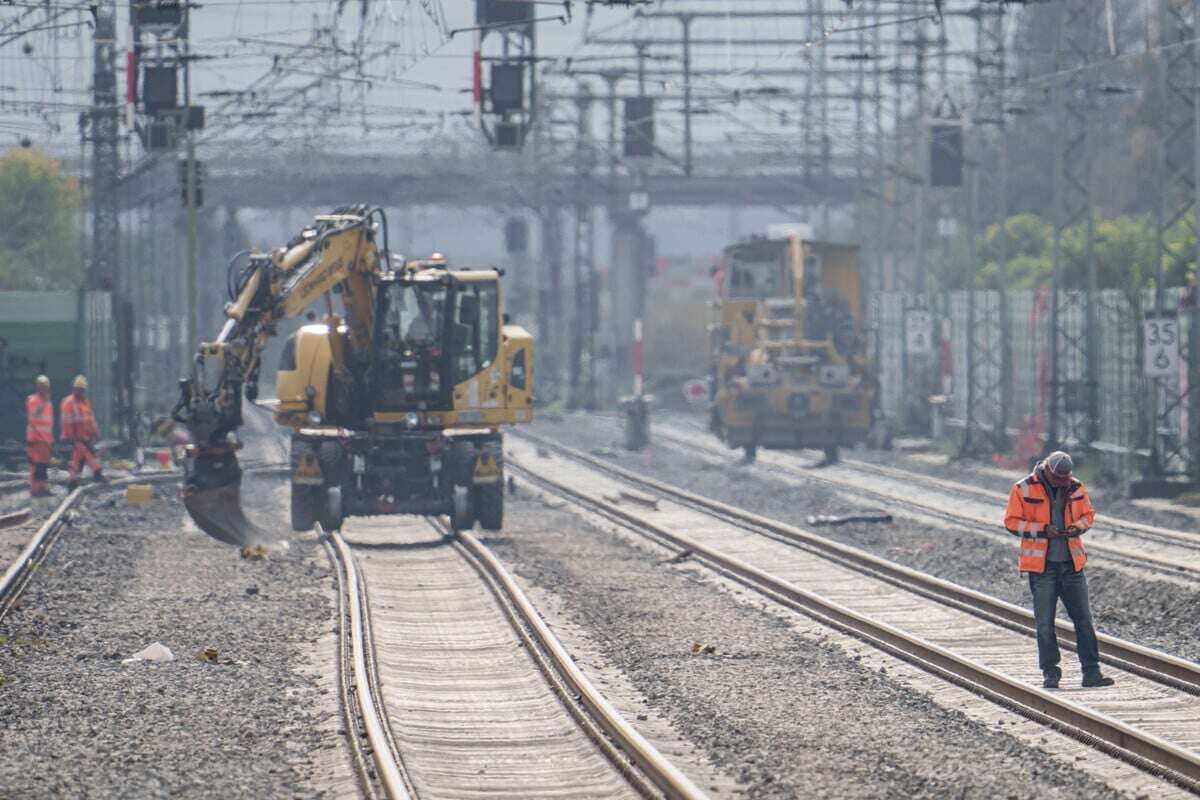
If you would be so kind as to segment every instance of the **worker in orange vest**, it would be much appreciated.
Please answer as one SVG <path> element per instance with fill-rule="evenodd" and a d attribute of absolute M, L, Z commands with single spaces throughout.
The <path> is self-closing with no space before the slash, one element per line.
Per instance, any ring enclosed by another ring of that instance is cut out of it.
<path fill-rule="evenodd" d="M 79 375 L 74 380 L 72 394 L 64 398 L 60 407 L 61 438 L 72 443 L 73 446 L 69 469 L 69 489 L 76 489 L 82 461 L 92 470 L 95 481 L 104 481 L 101 465 L 93 447 L 99 436 L 93 412 L 86 395 L 88 384 L 85 376 Z"/>
<path fill-rule="evenodd" d="M 48 469 L 53 441 L 53 405 L 50 395 L 50 382 L 47 376 L 39 375 L 35 382 L 35 393 L 28 396 L 26 400 L 26 410 L 27 428 L 26 435 L 27 455 L 30 463 L 29 480 L 31 497 L 50 496 L 48 477 Z"/>
<path fill-rule="evenodd" d="M 1066 452 L 1055 451 L 1037 465 L 1032 473 L 1012 487 L 1005 515 L 1005 526 L 1009 533 L 1020 537 L 1019 571 L 1028 576 L 1034 606 L 1039 660 L 1044 688 L 1058 688 L 1061 677 L 1060 657 L 1055 624 L 1057 606 L 1060 598 L 1074 624 L 1077 654 L 1082 668 L 1084 687 L 1111 686 L 1114 680 L 1101 674 L 1097 639 L 1090 610 L 1087 581 L 1083 571 L 1087 560 L 1081 536 L 1093 525 L 1095 513 L 1084 485 L 1073 477 L 1073 461 Z"/>

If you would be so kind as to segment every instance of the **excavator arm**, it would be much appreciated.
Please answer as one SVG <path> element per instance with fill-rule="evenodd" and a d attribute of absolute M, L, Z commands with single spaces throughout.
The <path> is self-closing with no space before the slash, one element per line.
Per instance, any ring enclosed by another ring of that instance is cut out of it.
<path fill-rule="evenodd" d="M 386 218 L 381 210 L 355 206 L 321 217 L 286 246 L 264 253 L 250 253 L 247 265 L 239 271 L 231 264 L 224 324 L 215 340 L 200 345 L 189 376 L 180 381 L 180 396 L 171 416 L 188 428 L 192 441 L 185 481 L 185 506 L 199 528 L 220 541 L 243 546 L 265 538 L 241 511 L 240 494 L 241 471 L 236 454 L 241 445 L 235 433 L 242 424 L 242 397 L 255 400 L 262 349 L 276 333 L 276 321 L 296 317 L 322 298 L 326 299 L 326 318 L 334 372 L 343 373 L 349 369 L 346 341 L 338 332 L 344 321 L 333 313 L 330 293 L 338 287 L 346 314 L 345 325 L 352 351 L 367 353 L 373 330 L 373 275 L 389 268 L 386 241 Z M 382 223 L 384 244 L 381 250 L 374 241 Z"/>

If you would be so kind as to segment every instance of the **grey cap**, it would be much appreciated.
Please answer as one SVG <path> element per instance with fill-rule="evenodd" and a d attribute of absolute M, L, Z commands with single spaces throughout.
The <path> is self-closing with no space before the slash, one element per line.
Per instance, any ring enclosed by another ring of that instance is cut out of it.
<path fill-rule="evenodd" d="M 1044 461 L 1045 468 L 1051 472 L 1057 477 L 1067 477 L 1072 474 L 1073 466 L 1073 461 L 1070 455 L 1062 451 L 1054 451 Z"/>

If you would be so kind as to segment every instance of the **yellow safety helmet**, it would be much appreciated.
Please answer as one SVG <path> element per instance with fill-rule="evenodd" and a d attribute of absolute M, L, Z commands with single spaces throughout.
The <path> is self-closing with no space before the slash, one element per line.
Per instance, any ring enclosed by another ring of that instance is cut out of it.
<path fill-rule="evenodd" d="M 88 389 L 88 382 L 86 378 L 82 375 L 75 376 L 73 383 L 73 388 L 78 389 Z"/>
<path fill-rule="evenodd" d="M 37 376 L 35 380 L 35 384 L 40 386 L 41 385 L 50 386 L 50 380 L 46 375 L 42 374 Z"/>

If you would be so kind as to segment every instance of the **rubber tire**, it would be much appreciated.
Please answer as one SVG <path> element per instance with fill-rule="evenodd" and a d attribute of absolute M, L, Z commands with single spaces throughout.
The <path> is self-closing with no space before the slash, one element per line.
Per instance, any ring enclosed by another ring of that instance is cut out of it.
<path fill-rule="evenodd" d="M 485 531 L 499 531 L 503 528 L 504 506 L 504 483 L 500 481 L 495 483 L 481 486 L 475 490 L 474 504 L 480 525 Z"/>
<path fill-rule="evenodd" d="M 309 531 L 313 528 L 317 518 L 318 501 L 323 498 L 317 497 L 318 493 L 313 487 L 292 484 L 290 495 L 290 516 L 292 529 L 297 532 Z"/>
<path fill-rule="evenodd" d="M 331 487 L 315 492 L 319 500 L 319 521 L 323 529 L 327 532 L 335 531 L 341 528 L 344 518 L 344 514 L 342 509 L 341 492 L 340 487 Z"/>
<path fill-rule="evenodd" d="M 475 520 L 475 511 L 472 493 L 468 487 L 455 485 L 453 489 L 453 509 L 450 515 L 451 528 L 455 531 L 472 530 Z"/>

